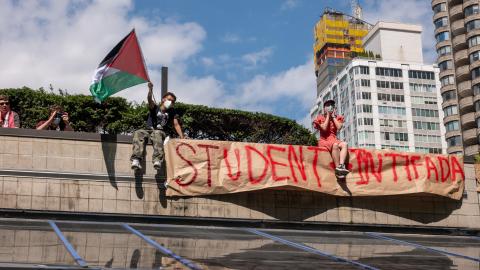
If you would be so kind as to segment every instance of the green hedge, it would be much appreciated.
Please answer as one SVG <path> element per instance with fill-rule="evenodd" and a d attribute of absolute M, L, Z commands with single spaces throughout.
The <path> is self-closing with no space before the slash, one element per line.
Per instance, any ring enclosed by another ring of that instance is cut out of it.
<path fill-rule="evenodd" d="M 145 103 L 139 104 L 128 102 L 123 98 L 117 97 L 110 97 L 102 104 L 96 103 L 91 96 L 81 95 L 70 95 L 60 90 L 56 93 L 42 89 L 36 90 L 25 87 L 18 89 L 0 89 L 0 94 L 9 95 L 12 110 L 19 112 L 22 128 L 35 128 L 37 122 L 48 118 L 49 114 L 48 109 L 50 105 L 59 104 L 63 106 L 70 116 L 73 128 L 77 131 L 90 132 L 102 132 L 112 134 L 130 134 L 135 130 L 145 126 L 148 111 Z M 308 130 L 292 120 L 263 113 L 254 113 L 237 110 L 212 108 L 198 105 L 179 103 L 174 106 L 181 117 L 182 125 L 188 137 L 194 139 L 203 139 L 250 142 L 286 144 L 315 145 L 316 139 Z M 168 133 L 173 133 L 171 129 Z"/>

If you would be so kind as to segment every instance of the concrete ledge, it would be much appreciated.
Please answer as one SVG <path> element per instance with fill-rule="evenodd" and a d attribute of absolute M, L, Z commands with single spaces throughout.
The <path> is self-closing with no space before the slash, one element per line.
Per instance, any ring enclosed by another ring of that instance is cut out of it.
<path fill-rule="evenodd" d="M 164 173 L 155 171 L 151 163 L 152 147 L 147 145 L 147 154 L 143 163 L 145 171 L 134 175 L 130 168 L 131 144 L 126 136 L 105 136 L 98 134 L 88 134 L 48 131 L 0 129 L 0 178 L 0 208 L 3 213 L 33 215 L 56 213 L 63 216 L 88 217 L 127 217 L 144 218 L 159 221 L 163 218 L 171 220 L 208 220 L 217 220 L 237 222 L 244 221 L 259 225 L 264 224 L 295 224 L 299 226 L 359 226 L 416 228 L 423 227 L 450 230 L 477 231 L 480 227 L 480 217 L 479 198 L 473 165 L 465 164 L 466 186 L 463 201 L 456 201 L 442 197 L 426 195 L 342 198 L 309 191 L 263 190 L 253 192 L 199 197 L 165 198 Z"/>

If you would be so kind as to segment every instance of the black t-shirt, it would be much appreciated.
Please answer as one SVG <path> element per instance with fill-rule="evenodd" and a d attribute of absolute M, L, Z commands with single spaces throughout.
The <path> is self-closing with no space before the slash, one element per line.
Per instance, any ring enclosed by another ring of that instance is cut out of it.
<path fill-rule="evenodd" d="M 179 117 L 175 110 L 172 108 L 169 109 L 164 112 L 161 111 L 159 106 L 155 105 L 153 109 L 149 109 L 149 112 L 147 120 L 147 126 L 149 129 L 153 129 L 164 130 L 167 125 L 172 125 L 173 127 L 173 120 L 175 119 L 179 119 Z"/>

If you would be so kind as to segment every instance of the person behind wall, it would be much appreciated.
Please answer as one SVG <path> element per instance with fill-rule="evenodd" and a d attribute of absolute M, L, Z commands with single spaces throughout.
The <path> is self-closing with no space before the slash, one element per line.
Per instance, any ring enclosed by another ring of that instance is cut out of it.
<path fill-rule="evenodd" d="M 15 112 L 11 110 L 8 96 L 2 95 L 0 95 L 0 126 L 4 128 L 19 128 L 20 126 L 20 120 L 19 115 Z"/>
<path fill-rule="evenodd" d="M 348 148 L 347 143 L 342 141 L 337 138 L 337 132 L 342 128 L 344 121 L 344 117 L 341 115 L 337 115 L 334 100 L 328 100 L 324 103 L 323 110 L 323 114 L 321 114 L 314 120 L 313 124 L 315 129 L 319 130 L 320 134 L 320 138 L 318 144 L 320 147 L 324 147 L 331 153 L 335 166 L 335 172 L 337 176 L 343 177 L 350 172 L 346 167 L 345 163 L 348 152 Z"/>
<path fill-rule="evenodd" d="M 176 101 L 176 96 L 171 92 L 167 92 L 162 98 L 161 102 L 157 105 L 153 99 L 153 84 L 149 81 L 148 86 L 149 91 L 147 97 L 149 112 L 147 120 L 147 129 L 136 130 L 133 135 L 131 162 L 132 160 L 131 167 L 134 170 L 141 170 L 142 168 L 140 164 L 144 154 L 144 145 L 147 137 L 152 141 L 153 151 L 152 159 L 153 165 L 156 170 L 161 170 L 164 159 L 164 141 L 166 137 L 165 129 L 168 125 L 172 125 L 181 139 L 183 139 L 184 135 L 179 121 L 179 117 L 173 108 Z"/>
<path fill-rule="evenodd" d="M 47 130 L 68 131 L 74 131 L 70 124 L 69 120 L 69 116 L 67 112 L 65 112 L 62 106 L 58 105 L 52 105 L 49 109 L 50 116 L 47 120 L 43 120 L 38 122 L 36 126 L 37 131 L 38 130 Z"/>

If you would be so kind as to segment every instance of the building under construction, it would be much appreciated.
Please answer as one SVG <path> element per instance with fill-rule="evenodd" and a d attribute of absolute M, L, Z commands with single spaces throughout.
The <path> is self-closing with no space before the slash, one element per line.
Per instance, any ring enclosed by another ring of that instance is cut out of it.
<path fill-rule="evenodd" d="M 353 57 L 364 52 L 362 45 L 362 38 L 367 35 L 371 25 L 361 20 L 361 12 L 356 12 L 358 17 L 354 17 L 331 9 L 326 9 L 320 19 L 316 24 L 314 28 L 314 34 L 315 42 L 313 46 L 314 52 L 315 73 L 317 77 L 317 89 L 321 89 L 343 69 Z"/>

